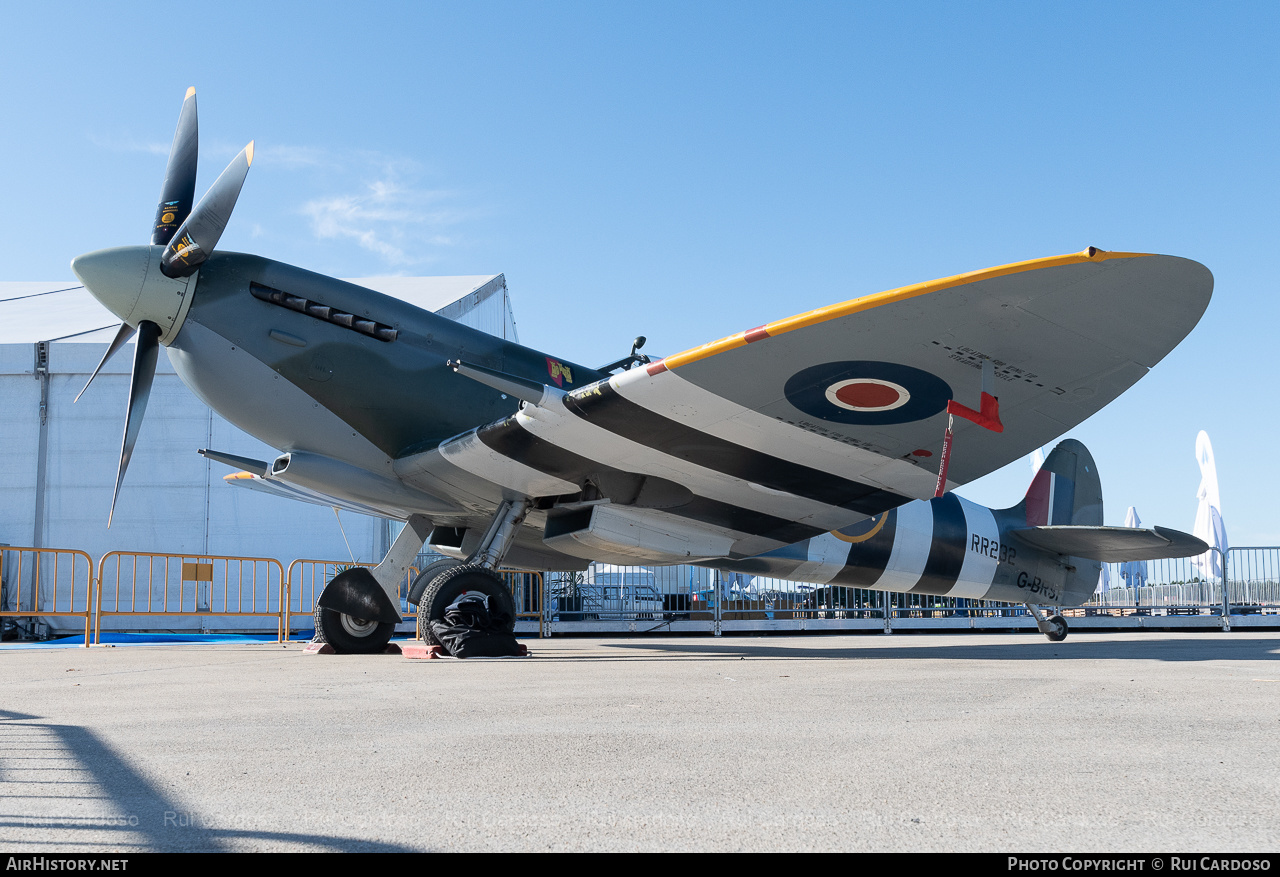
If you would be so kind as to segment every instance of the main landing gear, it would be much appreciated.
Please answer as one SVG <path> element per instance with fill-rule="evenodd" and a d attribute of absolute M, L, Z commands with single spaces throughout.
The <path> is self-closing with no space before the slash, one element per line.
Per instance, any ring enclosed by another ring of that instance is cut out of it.
<path fill-rule="evenodd" d="M 1051 615 L 1047 615 L 1037 606 L 1027 603 L 1027 607 L 1036 620 L 1038 630 L 1042 633 L 1052 642 L 1061 642 L 1068 636 L 1068 626 L 1066 620 L 1061 614 L 1055 613 Z"/>
<path fill-rule="evenodd" d="M 431 522 L 424 516 L 414 514 L 409 520 L 381 563 L 373 570 L 361 567 L 350 568 L 335 576 L 325 587 L 317 601 L 315 612 L 315 641 L 329 643 L 337 653 L 370 654 L 384 651 L 401 617 L 398 604 L 398 587 L 430 532 Z"/>
<path fill-rule="evenodd" d="M 510 618 L 510 626 L 502 632 L 513 633 L 516 608 L 513 596 L 502 577 L 492 570 L 472 564 L 462 564 L 447 570 L 436 577 L 427 587 L 418 605 L 418 636 L 429 645 L 441 645 L 430 626 L 431 621 L 444 619 L 446 609 L 454 602 L 463 596 L 476 595 L 487 597 L 492 617 Z"/>
<path fill-rule="evenodd" d="M 367 654 L 380 652 L 385 649 L 397 623 L 360 618 L 317 605 L 314 613 L 316 641 L 330 644 L 336 653 Z"/>
<path fill-rule="evenodd" d="M 511 619 L 505 633 L 513 633 L 516 610 L 514 599 L 506 583 L 495 571 L 505 556 L 529 508 L 528 499 L 515 502 L 507 501 L 500 505 L 489 527 L 476 550 L 463 564 L 444 569 L 425 585 L 418 600 L 418 636 L 429 645 L 440 645 L 431 628 L 430 622 L 444 619 L 447 607 L 461 597 L 472 594 L 488 597 L 491 614 Z"/>
<path fill-rule="evenodd" d="M 358 567 L 343 571 L 328 583 L 318 599 L 315 611 L 316 641 L 328 643 L 339 653 L 369 654 L 384 651 L 401 616 L 397 603 L 399 586 L 430 532 L 431 522 L 422 515 L 412 516 L 381 563 L 374 570 Z M 463 594 L 476 593 L 489 598 L 491 608 L 511 619 L 509 633 L 514 631 L 515 605 L 511 592 L 495 570 L 504 559 L 529 508 L 530 500 L 503 501 L 475 552 L 463 563 L 445 559 L 425 568 L 413 582 L 407 601 L 418 605 L 418 627 L 421 638 L 429 644 L 437 644 L 428 622 L 444 618 L 445 609 Z"/>

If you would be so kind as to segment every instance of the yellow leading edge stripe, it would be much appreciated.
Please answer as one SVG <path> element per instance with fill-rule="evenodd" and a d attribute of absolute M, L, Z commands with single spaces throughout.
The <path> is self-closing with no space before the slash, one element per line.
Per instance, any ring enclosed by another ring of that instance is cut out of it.
<path fill-rule="evenodd" d="M 884 305 L 983 280 L 1047 268 L 1090 262 L 1143 257 L 1151 255 L 1146 253 L 1108 252 L 1091 247 L 1078 253 L 1030 260 L 965 273 L 870 295 L 810 311 L 767 324 L 763 327 L 770 337 Z M 745 338 L 748 329 L 734 335 L 664 358 L 662 362 L 669 370 L 748 344 Z"/>

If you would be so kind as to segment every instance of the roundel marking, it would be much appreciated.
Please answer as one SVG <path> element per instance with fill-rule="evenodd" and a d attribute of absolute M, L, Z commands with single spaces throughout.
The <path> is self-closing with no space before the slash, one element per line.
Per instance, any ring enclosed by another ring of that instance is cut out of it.
<path fill-rule="evenodd" d="M 891 410 L 905 405 L 910 400 L 910 393 L 901 385 L 888 381 L 865 378 L 858 378 L 850 380 L 839 381 L 830 385 L 825 392 L 827 399 L 839 407 L 854 411 L 880 411 Z"/>
<path fill-rule="evenodd" d="M 881 531 L 889 517 L 889 512 L 885 512 L 878 516 L 871 518 L 860 526 L 846 527 L 845 530 L 861 530 L 866 528 L 866 532 L 861 532 L 854 535 L 849 535 L 839 530 L 830 531 L 831 535 L 844 542 L 855 544 L 868 541 L 874 537 Z M 871 525 L 868 529 L 867 525 Z"/>
<path fill-rule="evenodd" d="M 943 379 L 927 371 L 903 364 L 877 361 L 840 361 L 820 364 L 799 371 L 786 382 L 784 392 L 788 401 L 803 413 L 829 422 L 866 425 L 885 425 L 920 421 L 942 412 L 953 395 L 951 388 Z"/>

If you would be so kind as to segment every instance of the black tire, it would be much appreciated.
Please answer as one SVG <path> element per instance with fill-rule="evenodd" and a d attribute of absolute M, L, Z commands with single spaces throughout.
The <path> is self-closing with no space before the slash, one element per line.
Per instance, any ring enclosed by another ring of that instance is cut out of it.
<path fill-rule="evenodd" d="M 426 587 L 418 607 L 418 637 L 429 645 L 440 645 L 429 627 L 432 620 L 443 620 L 446 608 L 466 592 L 478 592 L 489 598 L 491 608 L 507 615 L 512 620 L 504 632 L 513 633 L 516 610 L 514 598 L 501 576 L 483 567 L 472 565 L 458 565 L 441 573 Z"/>
<path fill-rule="evenodd" d="M 1047 638 L 1052 642 L 1061 642 L 1068 636 L 1068 626 L 1063 616 L 1059 614 L 1055 614 L 1049 618 L 1049 622 L 1052 627 L 1052 631 L 1046 634 Z"/>
<path fill-rule="evenodd" d="M 353 618 L 343 613 L 317 605 L 314 612 L 315 626 L 315 641 L 329 644 L 339 654 L 371 654 L 383 652 L 388 644 L 396 625 L 388 622 L 367 621 Z"/>
<path fill-rule="evenodd" d="M 421 596 L 432 580 L 448 569 L 461 565 L 461 561 L 450 558 L 441 558 L 421 570 L 412 583 L 406 598 L 407 603 L 417 606 L 421 600 Z"/>

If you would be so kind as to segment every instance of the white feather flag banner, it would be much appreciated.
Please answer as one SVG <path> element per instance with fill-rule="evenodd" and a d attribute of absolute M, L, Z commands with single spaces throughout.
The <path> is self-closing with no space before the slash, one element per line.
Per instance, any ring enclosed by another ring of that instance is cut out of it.
<path fill-rule="evenodd" d="M 1193 534 L 1215 549 L 1193 558 L 1192 562 L 1205 577 L 1218 578 L 1222 576 L 1222 557 L 1228 549 L 1228 540 L 1222 516 L 1218 482 L 1212 448 L 1206 432 L 1202 430 L 1198 434 L 1196 444 L 1196 454 L 1202 477 L 1197 493 L 1198 505 Z"/>

